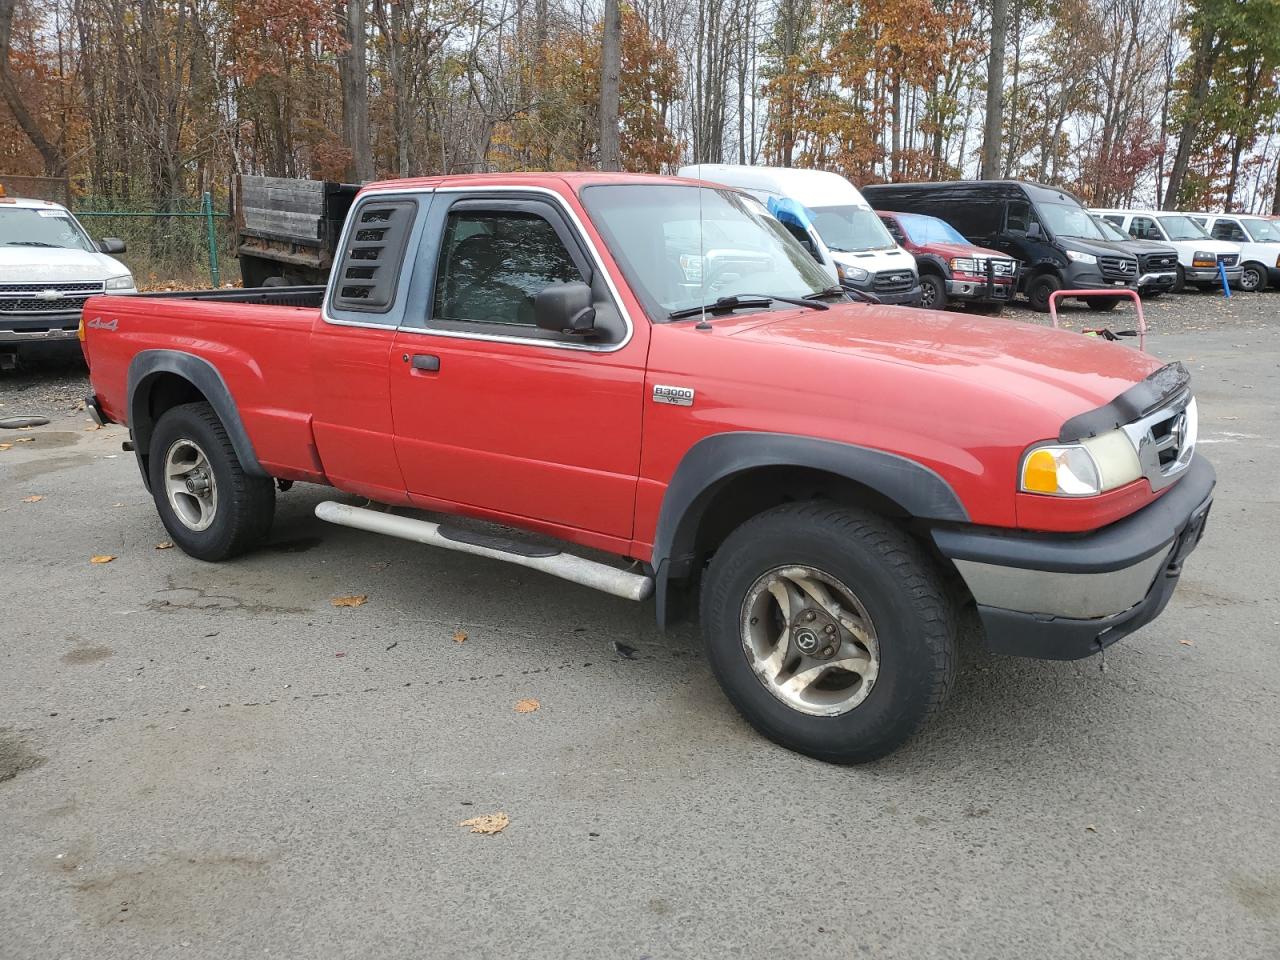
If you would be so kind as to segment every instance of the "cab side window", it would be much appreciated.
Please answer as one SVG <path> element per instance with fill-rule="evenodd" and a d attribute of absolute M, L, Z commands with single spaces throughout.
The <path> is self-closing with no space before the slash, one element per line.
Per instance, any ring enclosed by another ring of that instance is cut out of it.
<path fill-rule="evenodd" d="M 893 240 L 900 245 L 905 245 L 908 241 L 904 233 L 897 220 L 891 217 L 881 216 L 880 219 L 888 231 Z"/>
<path fill-rule="evenodd" d="M 547 286 L 557 283 L 586 281 L 551 224 L 539 215 L 525 212 L 468 210 L 449 213 L 442 238 L 432 313 L 436 320 L 463 321 L 535 327 L 533 298 Z"/>
<path fill-rule="evenodd" d="M 1032 225 L 1038 223 L 1036 216 L 1029 202 L 1022 200 L 1012 200 L 1007 203 L 1006 224 L 1006 231 L 1023 234 L 1027 233 Z"/>
<path fill-rule="evenodd" d="M 1152 219 L 1145 217 L 1134 217 L 1130 225 L 1129 230 L 1130 235 L 1138 239 L 1162 239 L 1159 229 Z"/>
<path fill-rule="evenodd" d="M 1237 242 L 1247 242 L 1248 238 L 1242 228 L 1232 220 L 1218 219 L 1214 224 L 1210 235 L 1215 239 Z"/>

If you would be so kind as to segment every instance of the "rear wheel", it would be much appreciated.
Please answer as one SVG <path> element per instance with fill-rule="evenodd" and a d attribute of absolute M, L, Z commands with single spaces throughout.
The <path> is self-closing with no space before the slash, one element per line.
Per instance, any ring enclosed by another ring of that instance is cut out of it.
<path fill-rule="evenodd" d="M 927 309 L 943 310 L 948 306 L 948 299 L 945 279 L 935 274 L 923 274 L 920 276 L 921 292 L 920 307 Z"/>
<path fill-rule="evenodd" d="M 1062 289 L 1062 283 L 1054 274 L 1046 273 L 1032 278 L 1027 287 L 1026 294 L 1032 308 L 1038 312 L 1048 312 L 1050 307 L 1050 297 L 1056 291 Z"/>
<path fill-rule="evenodd" d="M 711 666 L 728 698 L 756 730 L 783 746 L 833 763 L 864 762 L 887 754 L 911 738 L 943 703 L 954 676 L 956 629 L 952 609 L 937 570 L 918 545 L 902 530 L 876 515 L 822 500 L 779 506 L 746 522 L 728 537 L 713 556 L 702 585 L 701 620 Z"/>
<path fill-rule="evenodd" d="M 274 480 L 246 473 L 221 422 L 208 402 L 182 404 L 165 412 L 156 425 L 150 441 L 149 469 L 151 489 L 158 513 L 174 544 L 190 555 L 206 561 L 219 561 L 241 554 L 266 535 L 273 520 L 275 499 Z"/>

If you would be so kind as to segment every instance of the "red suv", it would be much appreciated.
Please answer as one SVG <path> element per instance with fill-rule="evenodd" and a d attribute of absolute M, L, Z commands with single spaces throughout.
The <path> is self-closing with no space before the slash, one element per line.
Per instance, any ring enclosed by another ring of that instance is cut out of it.
<path fill-rule="evenodd" d="M 876 211 L 895 241 L 915 257 L 921 284 L 921 308 L 944 309 L 952 303 L 965 303 L 984 312 L 998 313 L 1015 292 L 1018 270 L 1018 262 L 995 250 L 973 245 L 944 220 L 920 214 Z"/>

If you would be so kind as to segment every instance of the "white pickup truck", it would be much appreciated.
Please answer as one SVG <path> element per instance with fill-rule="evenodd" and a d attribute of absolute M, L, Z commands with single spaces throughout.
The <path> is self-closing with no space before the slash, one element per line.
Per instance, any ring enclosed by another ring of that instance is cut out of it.
<path fill-rule="evenodd" d="M 78 355 L 77 331 L 83 304 L 88 297 L 106 292 L 119 294 L 136 292 L 134 278 L 123 264 L 109 255 L 126 252 L 124 242 L 113 238 L 94 241 L 65 206 L 43 200 L 5 197 L 0 187 L 0 368 L 10 368 L 38 353 L 62 353 L 69 357 Z"/>

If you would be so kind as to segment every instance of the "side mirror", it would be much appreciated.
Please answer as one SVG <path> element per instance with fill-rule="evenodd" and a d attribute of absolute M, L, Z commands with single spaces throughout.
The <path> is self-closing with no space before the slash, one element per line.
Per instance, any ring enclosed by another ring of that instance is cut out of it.
<path fill-rule="evenodd" d="M 1029 224 L 1026 233 L 1027 240 L 1040 240 L 1044 239 L 1044 234 L 1039 224 L 1039 223 L 1034 222 Z"/>
<path fill-rule="evenodd" d="M 124 254 L 127 250 L 126 244 L 122 239 L 116 238 L 104 238 L 96 242 L 99 252 L 110 255 L 119 254 Z"/>
<path fill-rule="evenodd" d="M 568 335 L 584 335 L 595 331 L 595 313 L 591 288 L 583 282 L 570 282 L 549 285 L 538 292 L 534 298 L 535 323 L 538 328 Z"/>

